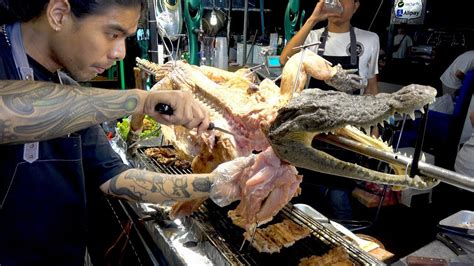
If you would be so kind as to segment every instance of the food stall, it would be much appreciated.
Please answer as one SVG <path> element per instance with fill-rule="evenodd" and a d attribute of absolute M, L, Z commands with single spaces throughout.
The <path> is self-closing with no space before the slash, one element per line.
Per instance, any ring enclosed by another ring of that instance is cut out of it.
<path fill-rule="evenodd" d="M 410 256 L 402 258 L 385 249 L 383 244 L 373 239 L 368 241 L 375 244 L 360 243 L 360 239 L 354 239 L 344 233 L 344 227 L 334 226 L 328 218 L 311 208 L 297 208 L 296 204 L 288 203 L 275 215 L 272 221 L 261 228 L 268 228 L 287 220 L 310 231 L 307 237 L 293 241 L 291 245 L 281 245 L 276 252 L 266 252 L 259 248 L 259 243 L 253 232 L 247 239 L 250 232 L 234 224 L 228 216 L 228 212 L 236 207 L 236 203 L 223 208 L 218 206 L 209 199 L 188 216 L 175 219 L 170 218 L 171 206 L 160 206 L 147 203 L 128 203 L 125 211 L 133 214 L 134 222 L 146 229 L 140 233 L 150 234 L 152 241 L 147 245 L 156 245 L 168 263 L 175 265 L 190 265 L 195 263 L 207 265 L 262 265 L 269 264 L 296 265 L 306 258 L 313 256 L 323 256 L 336 247 L 343 247 L 350 261 L 356 265 L 381 265 L 391 258 L 403 259 L 398 263 L 408 263 L 406 259 L 412 260 L 416 257 L 430 257 L 423 249 Z M 191 166 L 193 158 L 179 159 L 182 148 L 177 146 L 178 141 L 169 139 L 158 133 L 158 138 L 151 139 L 143 138 L 137 142 L 127 144 L 126 136 L 118 139 L 115 145 L 118 152 L 125 154 L 124 160 L 136 167 L 166 174 L 187 174 L 193 171 Z M 415 148 L 415 159 L 403 155 L 375 149 L 347 139 L 328 136 L 324 141 L 337 145 L 341 148 L 404 167 L 407 175 L 410 167 L 413 172 L 437 179 L 444 183 L 469 191 L 474 191 L 473 180 L 456 172 L 419 161 L 421 146 Z M 284 72 L 278 64 L 272 64 L 271 56 L 278 53 L 270 49 L 257 51 L 265 60 L 249 64 L 250 52 L 255 53 L 257 33 L 249 44 L 247 39 L 248 15 L 248 1 L 244 1 L 242 10 L 244 14 L 243 44 L 235 59 L 243 65 L 247 64 L 250 73 L 262 79 L 267 78 L 283 87 L 282 75 Z M 200 10 L 215 12 L 221 8 L 213 2 L 210 6 L 188 6 L 194 10 L 194 17 L 186 17 L 186 23 L 192 30 L 188 39 L 191 53 L 189 63 L 204 66 L 210 61 L 194 58 L 205 53 L 204 31 L 200 29 L 197 21 Z M 146 62 L 138 61 L 138 65 L 143 72 L 159 80 L 167 75 L 159 72 L 160 65 L 150 67 Z M 167 51 L 171 54 L 162 54 L 161 58 L 169 58 L 175 66 L 178 58 L 170 48 L 165 48 L 160 51 Z M 412 59 L 421 58 L 427 52 L 417 45 L 413 50 Z M 424 248 L 431 251 L 441 249 L 437 240 Z M 219 107 L 214 106 L 201 96 L 196 96 L 200 101 L 218 111 Z M 165 149 L 157 156 L 151 155 L 150 149 Z M 215 47 L 217 49 L 230 51 L 231 47 Z M 190 4 L 196 4 L 192 1 L 184 1 L 186 7 Z M 423 1 L 423 15 L 426 11 L 426 1 Z M 212 65 L 206 71 L 215 71 L 223 75 L 227 75 L 212 69 Z M 299 83 L 297 79 L 291 82 L 292 87 Z M 198 40 L 203 50 L 198 53 Z M 303 62 L 302 58 L 297 65 L 299 70 Z M 417 112 L 417 118 L 427 117 Z M 216 56 L 211 62 L 215 62 L 219 51 L 215 51 Z M 232 71 L 242 66 L 233 65 Z M 187 79 L 192 81 L 192 75 L 186 75 Z M 212 13 L 207 19 L 213 20 Z M 397 121 L 405 121 L 398 116 Z M 275 239 L 266 239 L 268 243 Z M 443 244 L 446 238 L 441 238 Z M 214 24 L 211 20 L 208 25 Z"/>

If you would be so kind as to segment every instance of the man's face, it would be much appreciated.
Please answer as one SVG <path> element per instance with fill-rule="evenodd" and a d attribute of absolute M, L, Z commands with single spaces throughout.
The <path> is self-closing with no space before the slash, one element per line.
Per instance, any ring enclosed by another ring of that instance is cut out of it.
<path fill-rule="evenodd" d="M 341 3 L 343 7 L 343 13 L 339 16 L 330 16 L 328 19 L 330 23 L 339 24 L 345 23 L 350 21 L 354 13 L 355 13 L 359 6 L 359 2 L 355 0 L 340 0 Z"/>
<path fill-rule="evenodd" d="M 140 7 L 132 8 L 127 8 L 119 6 L 115 6 L 108 9 L 105 14 L 87 16 L 79 20 L 71 14 L 68 21 L 62 29 L 53 37 L 51 45 L 53 52 L 54 59 L 58 64 L 62 66 L 78 81 L 87 81 L 111 67 L 115 61 L 123 59 L 126 51 L 125 44 L 126 37 L 135 34 L 140 16 Z"/>

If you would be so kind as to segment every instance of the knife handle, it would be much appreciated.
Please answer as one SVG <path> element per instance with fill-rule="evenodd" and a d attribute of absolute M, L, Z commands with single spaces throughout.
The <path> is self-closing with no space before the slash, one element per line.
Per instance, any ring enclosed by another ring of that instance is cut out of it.
<path fill-rule="evenodd" d="M 155 111 L 156 111 L 161 114 L 168 115 L 173 115 L 174 111 L 171 107 L 170 105 L 162 103 L 158 103 L 155 107 Z"/>
<path fill-rule="evenodd" d="M 466 255 L 467 253 L 464 249 L 455 242 L 447 235 L 445 233 L 439 232 L 436 236 L 436 238 L 440 241 L 450 249 L 457 255 Z"/>
<path fill-rule="evenodd" d="M 427 266 L 448 266 L 448 263 L 446 259 L 435 258 L 429 257 L 425 257 L 410 255 L 409 254 L 406 258 L 406 262 L 408 265 Z"/>
<path fill-rule="evenodd" d="M 158 103 L 155 107 L 155 111 L 156 111 L 161 114 L 170 115 L 172 115 L 174 112 L 170 105 L 162 103 Z M 215 128 L 215 124 L 212 122 L 210 122 L 207 130 L 212 130 Z"/>
<path fill-rule="evenodd" d="M 215 124 L 212 122 L 210 122 L 208 127 L 207 130 L 213 130 L 215 128 Z"/>

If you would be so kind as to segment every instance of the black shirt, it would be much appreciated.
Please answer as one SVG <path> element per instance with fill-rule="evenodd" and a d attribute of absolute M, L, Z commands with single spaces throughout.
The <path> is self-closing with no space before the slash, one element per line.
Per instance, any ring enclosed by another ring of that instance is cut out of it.
<path fill-rule="evenodd" d="M 123 164 L 120 158 L 112 149 L 102 129 L 97 125 L 70 135 L 50 140 L 39 142 L 39 159 L 30 164 L 23 159 L 24 145 L 0 145 L 0 265 L 83 265 L 86 241 L 86 186 L 97 188 L 111 178 L 130 168 Z M 0 80 L 10 79 L 19 79 L 9 45 L 6 42 L 2 32 L 0 32 Z M 35 80 L 58 82 L 58 74 L 50 72 L 31 58 L 28 58 L 30 66 L 34 71 Z M 8 121 L 0 121 L 0 130 L 7 128 Z"/>

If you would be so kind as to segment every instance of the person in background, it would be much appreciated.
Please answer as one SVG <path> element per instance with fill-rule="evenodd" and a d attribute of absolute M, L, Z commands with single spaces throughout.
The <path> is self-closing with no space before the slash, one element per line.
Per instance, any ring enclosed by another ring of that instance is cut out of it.
<path fill-rule="evenodd" d="M 456 157 L 455 164 L 455 171 L 467 176 L 474 178 L 474 130 L 472 134 L 468 141 L 464 143 L 464 144 L 458 153 Z M 474 112 L 471 112 L 470 115 L 471 128 L 474 129 L 474 116 Z"/>
<path fill-rule="evenodd" d="M 359 0 L 340 0 L 343 7 L 343 13 L 329 13 L 324 10 L 324 1 L 320 0 L 317 4 L 313 12 L 303 26 L 284 48 L 281 54 L 280 59 L 281 64 L 285 64 L 290 57 L 299 51 L 292 48 L 305 44 L 309 44 L 321 41 L 321 45 L 307 48 L 325 58 L 335 65 L 340 64 L 345 69 L 357 69 L 359 77 L 362 77 L 367 85 L 363 94 L 370 94 L 374 95 L 378 93 L 377 80 L 376 76 L 378 73 L 378 59 L 380 47 L 378 34 L 363 30 L 352 26 L 351 23 L 352 16 L 357 12 L 360 4 Z M 313 29 L 318 23 L 327 20 L 328 26 L 314 30 Z M 326 87 L 323 82 L 319 87 Z M 310 86 L 311 89 L 316 86 Z"/>
<path fill-rule="evenodd" d="M 452 97 L 455 98 L 458 90 L 461 86 L 464 80 L 465 74 L 471 70 L 474 70 L 474 50 L 470 50 L 465 52 L 457 57 L 448 67 L 441 76 L 440 78 L 442 85 L 443 93 L 448 94 Z M 471 126 L 468 116 L 466 116 L 461 137 L 460 144 L 466 142 L 474 131 Z M 474 97 L 472 97 L 468 111 L 468 115 L 469 113 L 474 112 Z"/>
<path fill-rule="evenodd" d="M 413 45 L 413 41 L 411 37 L 407 34 L 406 29 L 406 24 L 400 24 L 397 29 L 397 33 L 394 37 L 393 46 L 392 58 L 395 59 L 404 59 L 408 57 L 410 50 L 410 49 Z"/>
<path fill-rule="evenodd" d="M 464 79 L 464 75 L 469 71 L 474 69 L 474 50 L 470 50 L 465 52 L 457 57 L 448 67 L 441 76 L 440 79 L 442 83 L 443 93 L 447 93 L 454 97 L 455 91 L 460 88 Z"/>
<path fill-rule="evenodd" d="M 377 79 L 380 44 L 378 34 L 351 26 L 351 19 L 360 6 L 359 0 L 340 0 L 343 8 L 342 13 L 330 13 L 324 10 L 324 1 L 320 0 L 316 5 L 313 12 L 303 26 L 284 48 L 280 57 L 280 63 L 285 64 L 290 57 L 299 51 L 292 48 L 305 44 L 321 42 L 319 46 L 314 46 L 307 48 L 330 61 L 333 65 L 340 64 L 345 69 L 356 69 L 358 74 L 367 85 L 363 93 L 373 95 L 378 93 Z M 350 200 L 350 193 L 355 186 L 355 182 L 344 178 L 312 172 L 302 169 L 297 170 L 305 176 L 319 175 L 311 180 L 317 180 L 317 184 L 303 183 L 302 186 L 319 187 L 320 197 L 327 199 L 327 207 L 331 218 L 348 220 L 352 218 L 352 210 Z M 347 152 L 313 140 L 313 147 L 323 150 L 340 159 L 359 163 L 359 156 Z M 313 79 L 308 88 L 332 89 L 323 82 L 318 82 Z M 319 29 L 313 30 L 316 24 L 327 20 L 327 26 Z M 307 178 L 302 182 L 314 182 Z M 371 133 L 377 135 L 379 131 L 375 130 Z M 303 187 L 303 194 L 306 189 Z"/>
<path fill-rule="evenodd" d="M 125 55 L 125 39 L 135 33 L 141 13 L 148 1 L 140 0 L 13 0 L 8 2 L 8 12 L 0 12 L 9 15 L 0 17 L 0 153 L 2 158 L 0 162 L 1 175 L 0 180 L 0 265 L 84 265 L 86 255 L 87 222 L 86 217 L 87 189 L 94 188 L 108 194 L 130 200 L 157 203 L 186 200 L 208 196 L 214 187 L 213 181 L 224 175 L 221 168 L 209 174 L 169 175 L 131 168 L 123 163 L 119 156 L 113 151 L 99 124 L 133 114 L 148 114 L 161 123 L 182 125 L 190 129 L 206 130 L 209 123 L 208 112 L 195 101 L 190 93 L 175 91 L 148 92 L 136 89 L 123 91 L 80 87 L 75 80 L 86 81 L 109 68 L 115 61 L 123 59 Z M 161 115 L 154 110 L 158 103 L 169 104 L 174 110 L 174 115 Z M 251 161 L 240 160 L 237 166 L 244 166 Z"/>

